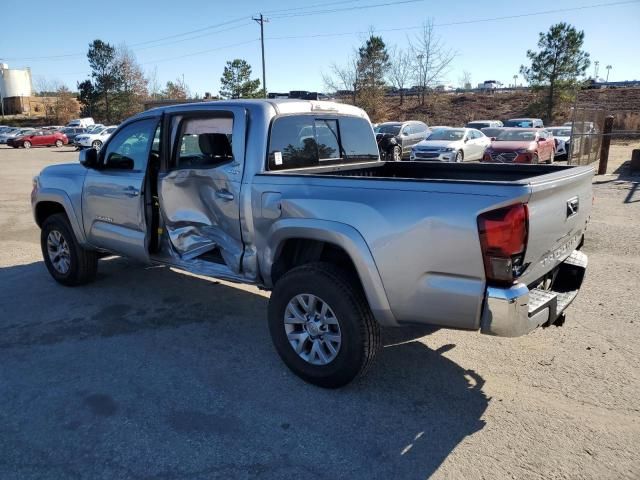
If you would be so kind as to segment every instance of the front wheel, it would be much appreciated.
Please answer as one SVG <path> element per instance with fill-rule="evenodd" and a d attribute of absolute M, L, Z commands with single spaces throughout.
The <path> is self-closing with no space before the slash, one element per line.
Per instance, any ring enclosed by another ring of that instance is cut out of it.
<path fill-rule="evenodd" d="M 276 350 L 289 369 L 305 381 L 326 388 L 336 388 L 346 385 L 356 377 L 365 373 L 380 349 L 380 327 L 374 319 L 362 292 L 346 272 L 329 263 L 313 263 L 294 268 L 277 281 L 270 299 L 268 312 L 269 330 Z"/>
<path fill-rule="evenodd" d="M 25 141 L 23 142 L 23 146 L 26 150 L 27 149 L 31 148 L 32 145 L 30 141 Z"/>
<path fill-rule="evenodd" d="M 402 159 L 402 151 L 400 146 L 394 146 L 392 153 L 393 162 L 394 161 L 401 161 Z"/>
<path fill-rule="evenodd" d="M 455 162 L 459 163 L 463 162 L 464 158 L 464 154 L 463 154 L 462 150 L 458 150 L 455 157 Z"/>
<path fill-rule="evenodd" d="M 67 218 L 64 214 L 54 214 L 47 218 L 42 225 L 41 236 L 41 248 L 45 264 L 50 274 L 57 282 L 69 286 L 81 285 L 92 281 L 96 276 L 98 258 L 96 252 L 87 250 L 80 246 L 77 241 Z"/>
<path fill-rule="evenodd" d="M 538 155 L 534 154 L 532 157 L 531 163 L 534 164 L 539 164 L 539 159 Z"/>
<path fill-rule="evenodd" d="M 100 150 L 102 146 L 102 142 L 98 140 L 94 140 L 91 145 L 93 149 L 97 150 L 98 151 Z"/>

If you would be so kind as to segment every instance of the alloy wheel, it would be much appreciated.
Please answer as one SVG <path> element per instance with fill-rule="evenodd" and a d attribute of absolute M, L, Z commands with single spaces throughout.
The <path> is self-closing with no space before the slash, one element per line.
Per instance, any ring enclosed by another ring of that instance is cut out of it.
<path fill-rule="evenodd" d="M 47 237 L 47 250 L 50 262 L 58 273 L 65 275 L 69 271 L 70 265 L 70 251 L 68 243 L 62 234 L 56 230 L 52 230 Z"/>

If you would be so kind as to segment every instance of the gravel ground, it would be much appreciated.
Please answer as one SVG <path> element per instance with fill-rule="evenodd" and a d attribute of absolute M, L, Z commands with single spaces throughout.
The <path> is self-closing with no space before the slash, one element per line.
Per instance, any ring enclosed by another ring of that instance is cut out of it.
<path fill-rule="evenodd" d="M 640 359 L 640 198 L 639 177 L 627 177 L 619 165 L 630 156 L 631 145 L 615 145 L 609 170 L 619 172 L 594 179 L 594 213 L 584 248 L 590 259 L 589 275 L 564 327 L 543 329 L 519 339 L 499 339 L 468 332 L 427 329 L 391 330 L 384 333 L 385 347 L 369 376 L 339 391 L 326 391 L 303 383 L 286 369 L 271 346 L 266 323 L 267 296 L 255 289 L 144 266 L 119 258 L 101 260 L 97 282 L 74 290 L 55 284 L 41 261 L 38 230 L 32 220 L 29 203 L 31 177 L 47 164 L 74 161 L 78 155 L 67 148 L 15 150 L 0 146 L 0 354 L 0 479 L 124 478 L 179 479 L 232 478 L 428 478 L 586 478 L 640 478 Z"/>

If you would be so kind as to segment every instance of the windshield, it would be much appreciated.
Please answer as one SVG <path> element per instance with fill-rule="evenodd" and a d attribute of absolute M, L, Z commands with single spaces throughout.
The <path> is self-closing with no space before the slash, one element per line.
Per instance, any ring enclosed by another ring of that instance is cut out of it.
<path fill-rule="evenodd" d="M 428 141 L 435 140 L 441 140 L 454 141 L 461 140 L 464 136 L 464 130 L 458 129 L 438 129 L 433 132 L 427 139 Z"/>
<path fill-rule="evenodd" d="M 547 129 L 555 136 L 559 136 L 562 137 L 564 136 L 569 137 L 571 134 L 571 129 L 569 128 L 549 128 L 551 129 Z"/>
<path fill-rule="evenodd" d="M 528 128 L 533 127 L 533 123 L 531 120 L 521 119 L 512 119 L 514 120 L 509 120 L 505 122 L 505 127 L 509 127 Z"/>
<path fill-rule="evenodd" d="M 496 137 L 504 130 L 501 128 L 496 127 L 492 128 L 484 128 L 481 130 L 486 136 L 491 137 Z"/>
<path fill-rule="evenodd" d="M 390 134 L 396 135 L 399 134 L 401 126 L 399 125 L 378 125 L 375 129 L 375 133 Z"/>
<path fill-rule="evenodd" d="M 534 141 L 536 137 L 536 132 L 532 131 L 505 130 L 497 136 L 496 141 L 523 141 L 521 142 L 530 141 Z"/>

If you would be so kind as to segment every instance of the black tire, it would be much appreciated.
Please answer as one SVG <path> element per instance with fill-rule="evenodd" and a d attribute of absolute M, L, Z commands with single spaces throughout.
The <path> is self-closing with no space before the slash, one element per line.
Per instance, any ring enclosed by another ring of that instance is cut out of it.
<path fill-rule="evenodd" d="M 554 162 L 555 157 L 555 153 L 553 150 L 550 155 L 550 157 L 548 161 L 548 164 L 553 164 Z"/>
<path fill-rule="evenodd" d="M 401 147 L 396 145 L 396 146 L 393 147 L 392 154 L 392 160 L 395 161 L 401 161 L 402 159 L 402 151 Z"/>
<path fill-rule="evenodd" d="M 539 158 L 537 154 L 535 154 L 532 156 L 532 160 L 531 163 L 534 164 L 539 164 Z"/>
<path fill-rule="evenodd" d="M 59 148 L 63 146 L 63 141 L 58 139 L 59 140 L 56 140 L 55 145 L 58 149 Z"/>
<path fill-rule="evenodd" d="M 31 148 L 32 144 L 30 143 L 32 142 L 26 141 L 23 142 L 23 146 L 26 150 L 27 149 Z"/>
<path fill-rule="evenodd" d="M 96 140 L 92 142 L 91 147 L 96 150 L 98 151 L 100 150 L 102 146 L 102 142 L 98 140 Z"/>
<path fill-rule="evenodd" d="M 464 154 L 462 150 L 460 150 L 456 152 L 455 162 L 458 163 L 460 163 L 464 161 Z"/>
<path fill-rule="evenodd" d="M 286 273 L 276 284 L 270 299 L 268 313 L 269 328 L 273 343 L 279 355 L 290 370 L 305 381 L 326 388 L 336 388 L 344 386 L 357 377 L 364 375 L 373 362 L 380 348 L 380 327 L 373 317 L 363 293 L 347 273 L 331 264 L 325 263 L 312 263 L 297 267 Z M 342 342 L 336 357 L 326 365 L 315 365 L 307 362 L 296 353 L 288 340 L 284 325 L 284 317 L 288 303 L 297 295 L 305 293 L 315 295 L 327 303 L 333 311 L 340 327 Z"/>
<path fill-rule="evenodd" d="M 45 264 L 52 277 L 58 282 L 67 286 L 76 286 L 85 284 L 90 282 L 96 277 L 98 262 L 98 257 L 96 252 L 85 249 L 79 245 L 67 218 L 65 214 L 55 214 L 48 217 L 43 223 L 41 231 L 41 248 Z M 55 268 L 48 252 L 47 241 L 49 234 L 54 231 L 59 232 L 64 239 L 69 249 L 69 266 L 68 271 L 62 273 Z"/>

